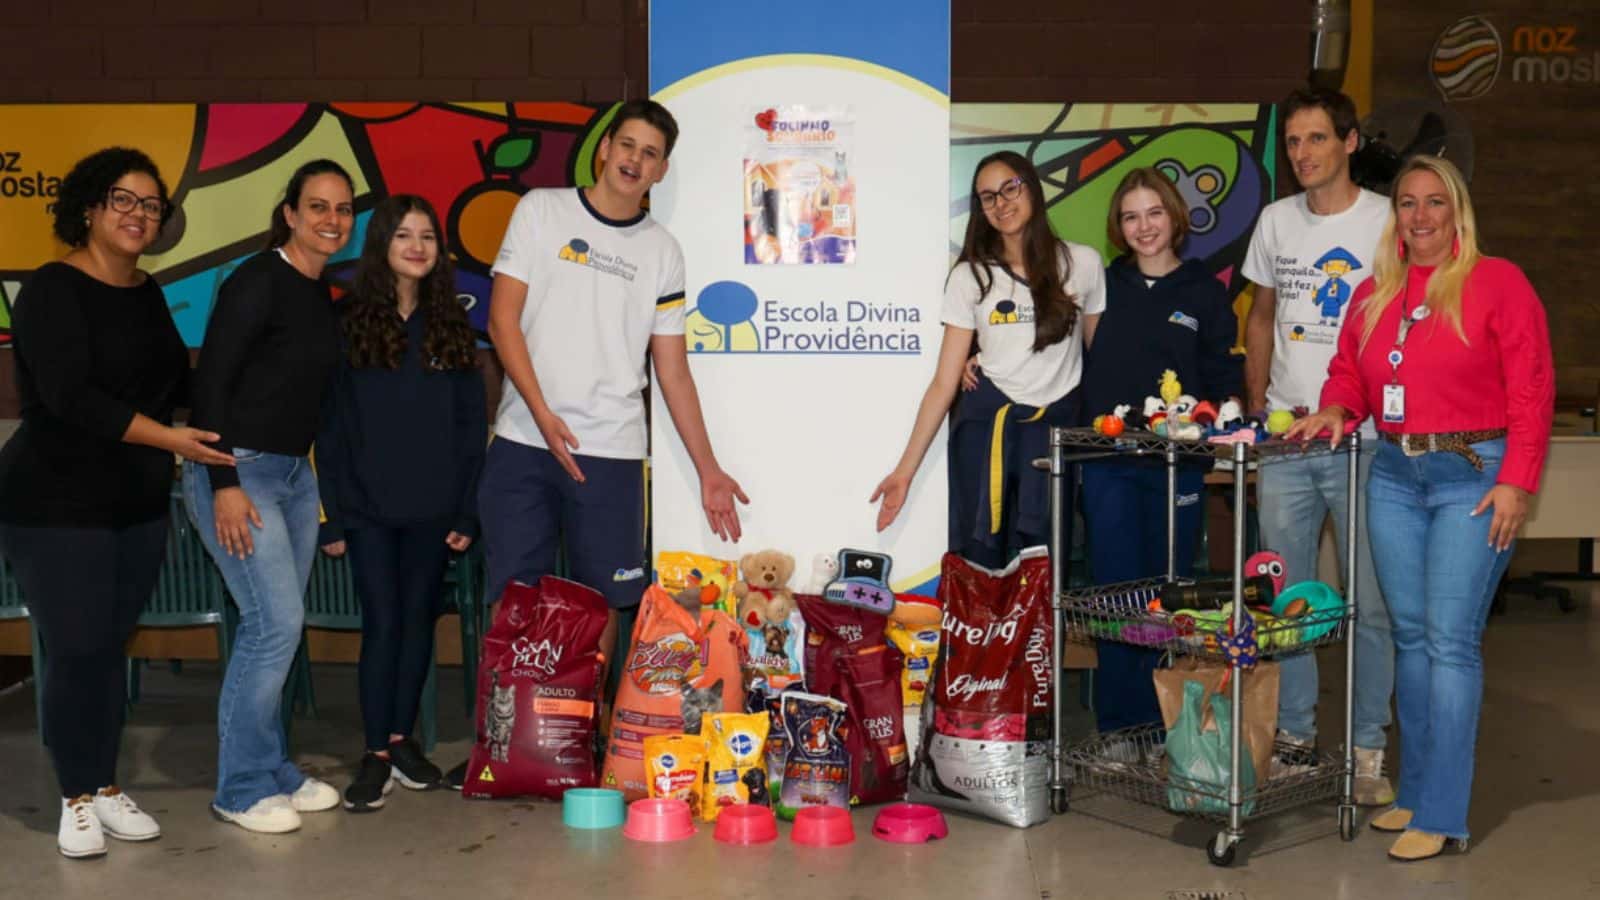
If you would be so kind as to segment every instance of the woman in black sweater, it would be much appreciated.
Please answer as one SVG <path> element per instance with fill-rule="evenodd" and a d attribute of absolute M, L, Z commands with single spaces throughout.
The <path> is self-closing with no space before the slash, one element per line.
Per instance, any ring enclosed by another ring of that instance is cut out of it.
<path fill-rule="evenodd" d="M 1108 237 L 1123 254 L 1106 267 L 1107 305 L 1084 367 L 1085 416 L 1109 414 L 1122 403 L 1141 410 L 1145 398 L 1157 394 L 1164 370 L 1175 371 L 1185 394 L 1218 404 L 1241 393 L 1242 361 L 1231 354 L 1238 327 L 1225 288 L 1199 260 L 1182 260 L 1177 254 L 1189 227 L 1188 211 L 1173 183 L 1155 167 L 1129 171 L 1114 193 L 1108 216 Z M 1083 503 L 1092 576 L 1100 584 L 1166 575 L 1167 569 L 1167 504 L 1176 503 L 1175 566 L 1177 576 L 1191 573 L 1204 507 L 1204 468 L 1179 467 L 1176 498 L 1168 498 L 1165 467 L 1157 463 L 1115 461 L 1083 465 Z M 1097 724 L 1101 732 L 1162 722 L 1151 679 L 1160 652 L 1102 640 L 1095 683 Z"/>
<path fill-rule="evenodd" d="M 236 467 L 184 465 L 183 484 L 187 508 L 239 608 L 240 623 L 218 703 L 218 789 L 211 807 L 218 818 L 257 832 L 287 832 L 300 827 L 300 813 L 337 807 L 339 792 L 320 780 L 307 777 L 289 760 L 279 712 L 282 689 L 301 638 L 305 590 L 317 544 L 318 493 L 307 455 L 317 431 L 324 397 L 339 358 L 337 328 L 329 285 L 321 276 L 328 259 L 345 246 L 354 224 L 353 182 L 337 162 L 318 160 L 302 165 L 290 179 L 283 202 L 273 210 L 268 250 L 243 262 L 222 285 L 211 314 L 195 378 L 194 422 L 221 434 L 216 446 L 233 457 Z"/>
<path fill-rule="evenodd" d="M 363 613 L 359 682 L 366 751 L 344 798 L 345 808 L 358 813 L 382 808 L 394 778 L 415 791 L 439 787 L 443 773 L 424 757 L 412 735 L 433 646 L 433 630 L 449 551 L 466 551 L 477 531 L 475 496 L 487 438 L 484 385 L 477 369 L 475 339 L 455 293 L 453 276 L 435 209 L 422 197 L 398 194 L 379 203 L 368 225 L 355 290 L 340 306 L 344 354 L 325 412 L 315 454 L 326 520 L 319 541 L 330 556 L 348 555 Z"/>
<path fill-rule="evenodd" d="M 15 303 L 13 333 L 22 424 L 0 453 L 0 547 L 14 572 L 46 651 L 40 719 L 63 796 L 57 847 L 69 858 L 95 857 L 106 853 L 105 835 L 135 841 L 160 837 L 159 825 L 116 787 L 115 773 L 126 699 L 124 648 L 154 587 L 164 555 L 175 455 L 228 467 L 233 460 L 203 445 L 218 435 L 171 425 L 174 409 L 186 400 L 189 358 L 156 280 L 137 268 L 138 259 L 158 237 L 170 211 L 167 188 L 150 158 L 138 150 L 111 147 L 80 160 L 63 180 L 54 211 L 53 232 L 72 250 L 60 261 L 44 265 L 31 277 Z"/>

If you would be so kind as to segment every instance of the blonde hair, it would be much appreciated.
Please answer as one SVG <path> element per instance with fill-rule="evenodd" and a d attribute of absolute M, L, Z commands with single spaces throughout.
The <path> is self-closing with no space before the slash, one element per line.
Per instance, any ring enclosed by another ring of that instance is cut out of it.
<path fill-rule="evenodd" d="M 1441 157 L 1419 154 L 1406 161 L 1395 178 L 1391 192 L 1391 214 L 1378 244 L 1374 276 L 1374 291 L 1363 308 L 1361 347 L 1365 347 L 1383 313 L 1405 290 L 1410 264 L 1401 257 L 1397 218 L 1400 185 L 1407 176 L 1419 171 L 1430 171 L 1444 184 L 1454 211 L 1455 237 L 1451 256 L 1438 266 L 1427 282 L 1423 303 L 1442 320 L 1449 323 L 1465 343 L 1466 338 L 1461 321 L 1461 308 L 1465 283 L 1481 256 L 1477 240 L 1478 233 L 1470 197 L 1464 177 L 1453 163 Z"/>

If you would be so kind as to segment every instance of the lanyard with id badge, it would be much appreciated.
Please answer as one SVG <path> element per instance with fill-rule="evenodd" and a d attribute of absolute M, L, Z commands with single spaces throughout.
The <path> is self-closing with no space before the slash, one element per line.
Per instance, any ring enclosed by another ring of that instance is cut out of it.
<path fill-rule="evenodd" d="M 1430 311 L 1425 304 L 1419 304 L 1415 309 L 1409 310 L 1409 282 L 1402 305 L 1395 343 L 1387 356 L 1387 360 L 1391 367 L 1392 382 L 1384 386 L 1382 418 L 1385 423 L 1403 423 L 1405 419 L 1405 388 L 1400 382 L 1398 370 L 1404 359 L 1404 345 L 1412 327 L 1427 317 Z"/>

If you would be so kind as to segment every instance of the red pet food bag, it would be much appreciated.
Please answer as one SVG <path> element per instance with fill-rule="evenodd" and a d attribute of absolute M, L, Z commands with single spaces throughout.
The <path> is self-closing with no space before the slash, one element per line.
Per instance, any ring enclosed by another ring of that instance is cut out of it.
<path fill-rule="evenodd" d="M 1053 704 L 1051 671 L 1052 625 L 1049 558 L 1043 547 L 1026 550 L 1004 570 L 989 571 L 951 554 L 944 555 L 939 590 L 943 607 L 940 648 L 922 717 L 923 733 L 911 779 L 911 800 L 984 816 L 1022 828 L 1041 823 L 1049 817 L 1049 745 Z"/>
<path fill-rule="evenodd" d="M 899 800 L 905 798 L 909 766 L 901 686 L 903 656 L 895 647 L 885 645 L 876 650 L 836 657 L 839 699 L 845 703 L 847 728 L 845 740 L 852 766 L 850 805 L 868 805 Z"/>
<path fill-rule="evenodd" d="M 795 595 L 805 626 L 805 643 L 803 654 L 806 691 L 836 697 L 840 696 L 836 660 L 842 656 L 859 654 L 885 645 L 886 616 L 858 608 L 831 603 L 816 595 Z"/>
<path fill-rule="evenodd" d="M 655 734 L 701 733 L 702 721 L 708 713 L 741 711 L 744 703 L 741 668 L 748 648 L 744 631 L 731 617 L 714 608 L 703 608 L 698 622 L 659 585 L 651 585 L 645 592 L 621 672 L 601 780 L 604 787 L 621 790 L 627 802 L 647 797 L 644 738 Z"/>
<path fill-rule="evenodd" d="M 575 582 L 546 575 L 536 587 L 514 582 L 502 593 L 494 623 L 485 638 L 476 707 L 477 738 L 470 755 L 463 795 L 482 798 L 529 796 L 558 799 L 567 788 L 597 785 L 595 744 L 602 659 L 598 643 L 608 615 L 603 595 Z"/>

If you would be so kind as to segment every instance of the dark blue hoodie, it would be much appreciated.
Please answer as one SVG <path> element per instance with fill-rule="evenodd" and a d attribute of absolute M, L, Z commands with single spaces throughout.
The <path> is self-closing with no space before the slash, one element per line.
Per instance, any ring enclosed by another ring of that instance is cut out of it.
<path fill-rule="evenodd" d="M 1219 405 L 1230 396 L 1242 395 L 1243 357 L 1229 353 L 1237 337 L 1237 321 L 1224 286 L 1198 260 L 1187 260 L 1166 276 L 1152 280 L 1140 272 L 1130 254 L 1115 259 L 1107 268 L 1105 309 L 1086 357 L 1083 379 L 1083 414 L 1086 420 L 1112 411 L 1116 405 L 1125 403 L 1140 411 L 1147 396 L 1157 396 L 1162 371 L 1175 370 L 1184 393 Z"/>

